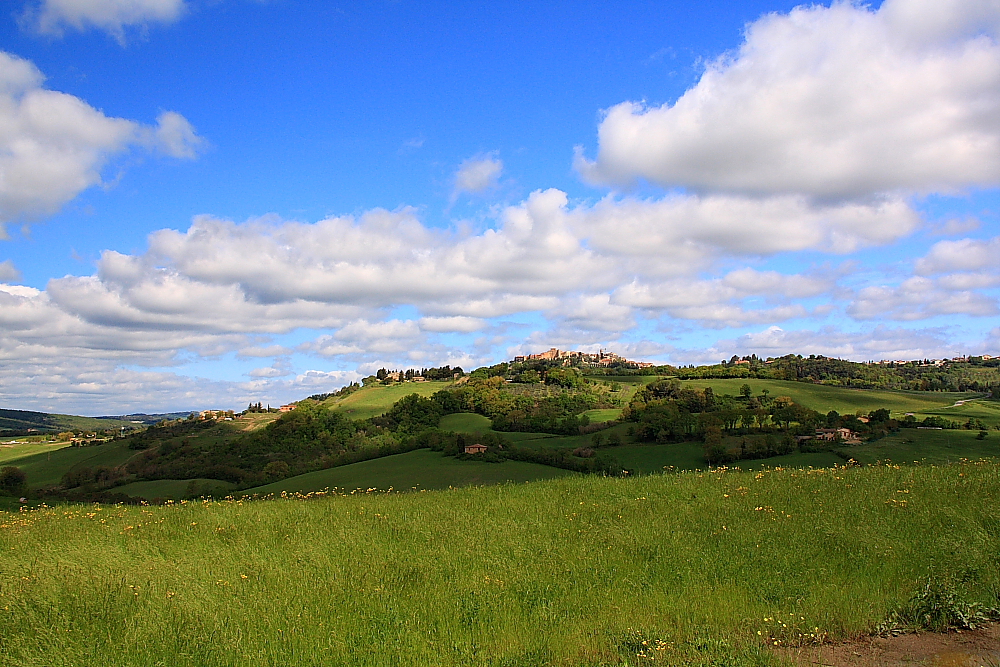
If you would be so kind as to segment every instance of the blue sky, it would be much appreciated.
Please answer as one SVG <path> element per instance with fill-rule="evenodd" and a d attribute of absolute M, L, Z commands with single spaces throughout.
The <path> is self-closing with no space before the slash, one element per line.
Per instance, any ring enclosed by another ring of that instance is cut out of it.
<path fill-rule="evenodd" d="M 1000 353 L 1000 197 L 1000 3 L 995 0 L 888 0 L 884 3 L 798 6 L 780 2 L 541 3 L 489 6 L 395 2 L 319 3 L 288 0 L 16 0 L 0 18 L 0 267 L 0 402 L 6 407 L 98 414 L 284 402 L 339 387 L 380 367 L 475 366 L 554 346 L 583 349 L 610 348 L 632 357 L 679 364 L 709 362 L 736 354 L 820 353 L 860 360 Z"/>

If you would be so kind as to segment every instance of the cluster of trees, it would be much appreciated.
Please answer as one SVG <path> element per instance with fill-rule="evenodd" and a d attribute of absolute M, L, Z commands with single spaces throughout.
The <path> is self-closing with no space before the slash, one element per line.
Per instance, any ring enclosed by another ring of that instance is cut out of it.
<path fill-rule="evenodd" d="M 229 481 L 245 488 L 316 470 L 406 451 L 413 448 L 411 438 L 366 421 L 357 422 L 315 403 L 304 402 L 294 411 L 286 413 L 262 429 L 233 438 L 197 437 L 216 424 L 209 421 L 180 420 L 157 425 L 127 438 L 129 446 L 144 453 L 121 466 L 112 468 L 100 467 L 74 470 L 63 477 L 62 486 L 76 494 L 101 492 L 132 480 L 207 478 Z"/>
<path fill-rule="evenodd" d="M 623 419 L 636 422 L 635 432 L 640 440 L 663 443 L 702 438 L 710 426 L 731 433 L 739 429 L 750 431 L 763 429 L 783 423 L 799 422 L 808 416 L 804 409 L 786 397 L 770 398 L 766 392 L 754 397 L 748 384 L 741 387 L 741 396 L 716 395 L 710 387 L 703 390 L 683 387 L 678 380 L 671 378 L 650 383 L 638 391 L 623 412 Z"/>
<path fill-rule="evenodd" d="M 303 402 L 296 410 L 286 413 L 265 427 L 237 438 L 207 446 L 184 437 L 184 429 L 195 429 L 200 424 L 183 422 L 160 429 L 158 446 L 145 455 L 126 464 L 126 472 L 142 479 L 149 479 L 205 477 L 230 481 L 242 486 L 252 486 L 315 470 L 406 450 L 399 439 L 369 422 L 357 422 L 317 404 Z"/>
<path fill-rule="evenodd" d="M 280 411 L 276 408 L 271 408 L 269 404 L 265 407 L 263 403 L 258 401 L 257 403 L 250 403 L 244 411 L 244 414 L 269 413 Z M 236 416 L 230 411 L 227 415 L 233 417 Z M 196 414 L 192 413 L 191 418 L 197 418 Z"/>
<path fill-rule="evenodd" d="M 416 394 L 411 394 L 400 399 L 383 415 L 371 418 L 371 422 L 377 426 L 385 428 L 393 432 L 408 434 L 414 434 L 423 430 L 437 427 L 443 415 L 458 411 L 459 409 L 450 392 L 443 390 L 436 393 L 430 398 L 420 396 Z"/>
<path fill-rule="evenodd" d="M 682 379 L 729 378 L 751 378 L 799 381 L 871 389 L 879 388 L 930 391 L 971 391 L 989 393 L 1000 398 L 1000 360 L 971 357 L 965 361 L 932 365 L 929 360 L 909 362 L 902 364 L 867 364 L 815 355 L 791 355 L 765 360 L 752 355 L 741 358 L 736 356 L 717 365 L 676 368 L 672 374 Z"/>
<path fill-rule="evenodd" d="M 460 376 L 465 375 L 463 370 L 460 366 L 453 367 L 446 365 L 441 367 L 421 369 L 420 374 L 428 380 L 448 380 L 453 379 L 456 374 Z"/>
<path fill-rule="evenodd" d="M 581 382 L 573 388 L 562 387 L 562 382 L 577 382 L 568 378 L 578 377 L 575 373 L 553 374 L 551 383 L 534 388 L 524 385 L 509 384 L 499 375 L 486 378 L 471 376 L 468 382 L 449 391 L 454 399 L 454 411 L 470 411 L 489 417 L 495 430 L 517 432 L 544 432 L 556 434 L 574 435 L 589 424 L 589 419 L 579 414 L 590 409 L 610 406 L 607 397 L 595 387 Z"/>
<path fill-rule="evenodd" d="M 795 451 L 818 451 L 831 448 L 836 443 L 799 439 L 794 436 L 812 436 L 817 428 L 846 428 L 864 437 L 871 438 L 880 437 L 904 425 L 890 418 L 889 410 L 883 408 L 871 411 L 864 420 L 857 415 L 841 415 L 835 411 L 823 414 L 795 403 L 788 397 L 771 397 L 765 392 L 755 396 L 748 383 L 741 386 L 740 396 L 716 395 L 710 387 L 703 390 L 684 387 L 674 378 L 654 382 L 639 390 L 623 414 L 623 418 L 635 423 L 634 433 L 642 441 L 662 443 L 696 440 L 704 441 L 706 460 L 713 464 L 742 459 L 766 458 Z M 937 418 L 928 418 L 935 423 Z"/>
<path fill-rule="evenodd" d="M 371 420 L 373 424 L 400 433 L 413 434 L 425 429 L 436 427 L 443 415 L 459 412 L 476 412 L 492 419 L 493 430 L 513 432 L 541 432 L 576 436 L 589 424 L 589 419 L 580 413 L 601 405 L 601 394 L 589 391 L 573 391 L 562 389 L 557 386 L 541 387 L 535 390 L 509 385 L 501 376 L 484 379 L 473 378 L 461 386 L 439 391 L 427 399 L 414 394 L 401 399 L 386 413 Z"/>
<path fill-rule="evenodd" d="M 374 375 L 363 378 L 362 382 L 365 387 L 376 383 L 390 383 L 397 378 L 393 377 L 397 372 L 399 381 L 410 381 L 417 377 L 422 377 L 426 380 L 450 380 L 464 375 L 463 369 L 457 366 L 453 368 L 449 364 L 439 367 L 418 369 L 411 369 L 396 371 L 391 371 L 385 368 L 379 369 Z M 329 396 L 334 394 L 326 394 Z"/>
<path fill-rule="evenodd" d="M 128 474 L 126 470 L 120 467 L 104 466 L 86 467 L 69 471 L 62 476 L 61 485 L 65 488 L 87 487 L 95 490 L 111 488 L 125 479 Z"/>

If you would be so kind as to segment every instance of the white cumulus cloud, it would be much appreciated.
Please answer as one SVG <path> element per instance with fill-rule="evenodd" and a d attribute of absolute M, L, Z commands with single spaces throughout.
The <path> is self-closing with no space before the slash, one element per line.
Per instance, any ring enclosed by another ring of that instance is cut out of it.
<path fill-rule="evenodd" d="M 15 282 L 21 279 L 21 273 L 11 260 L 6 260 L 0 263 L 0 282 Z"/>
<path fill-rule="evenodd" d="M 43 34 L 61 36 L 67 28 L 81 31 L 95 29 L 106 31 L 119 41 L 124 42 L 126 27 L 145 27 L 154 23 L 169 24 L 179 19 L 188 7 L 184 0 L 43 0 L 39 3 L 29 5 L 22 16 L 22 22 Z"/>
<path fill-rule="evenodd" d="M 487 155 L 470 158 L 462 162 L 454 176 L 454 187 L 452 195 L 453 200 L 463 193 L 481 193 L 497 185 L 503 169 L 503 162 L 494 155 Z"/>
<path fill-rule="evenodd" d="M 974 271 L 988 268 L 1000 273 L 1000 236 L 988 240 L 966 239 L 937 242 L 927 255 L 916 262 L 916 272 L 922 275 L 936 274 L 952 271 Z"/>
<path fill-rule="evenodd" d="M 174 112 L 161 113 L 157 126 L 145 126 L 135 121 L 107 116 L 77 97 L 43 88 L 43 74 L 28 60 L 0 51 L 0 230 L 5 222 L 53 214 L 84 190 L 102 182 L 101 170 L 111 159 L 135 146 L 144 146 L 173 157 L 189 158 L 194 156 L 201 140 L 184 117 Z"/>
<path fill-rule="evenodd" d="M 576 165 L 587 181 L 621 186 L 642 178 L 664 186 L 759 196 L 794 193 L 822 199 L 858 199 L 885 192 L 950 192 L 973 186 L 994 187 L 1000 182 L 1000 44 L 997 40 L 1000 12 L 997 0 L 886 0 L 879 9 L 847 2 L 797 7 L 786 14 L 770 13 L 748 26 L 742 47 L 710 64 L 699 82 L 672 104 L 655 107 L 630 101 L 611 108 L 600 125 L 598 157 L 592 163 L 578 154 Z"/>

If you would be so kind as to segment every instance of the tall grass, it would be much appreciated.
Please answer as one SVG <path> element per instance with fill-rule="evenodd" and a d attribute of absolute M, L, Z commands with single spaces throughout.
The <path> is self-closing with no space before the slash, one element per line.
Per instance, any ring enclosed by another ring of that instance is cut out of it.
<path fill-rule="evenodd" d="M 0 515 L 0 664 L 20 667 L 70 665 L 491 665 L 778 664 L 768 646 L 869 633 L 930 580 L 948 583 L 962 599 L 995 606 L 1000 584 L 1000 465 L 982 462 L 962 465 L 692 473 L 624 479 L 573 477 L 529 484 L 405 494 L 360 494 L 265 501 L 203 501 L 159 507 L 67 506 Z"/>

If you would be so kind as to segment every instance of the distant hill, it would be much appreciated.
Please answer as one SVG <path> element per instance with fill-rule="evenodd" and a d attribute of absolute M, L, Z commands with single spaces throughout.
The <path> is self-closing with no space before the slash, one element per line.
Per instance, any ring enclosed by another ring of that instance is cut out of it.
<path fill-rule="evenodd" d="M 11 409 L 0 409 L 0 437 L 26 435 L 32 433 L 55 433 L 75 429 L 97 431 L 124 426 L 134 426 L 133 420 L 128 417 L 113 417 L 99 418 Z M 186 417 L 188 413 L 181 413 Z"/>
<path fill-rule="evenodd" d="M 138 413 L 114 416 L 102 416 L 96 417 L 93 419 L 106 420 L 113 420 L 125 422 L 140 422 L 146 425 L 150 425 L 165 420 L 169 421 L 179 419 L 187 418 L 190 414 L 200 412 L 197 410 L 184 411 L 165 413 L 155 413 L 151 414 L 145 413 Z"/>
<path fill-rule="evenodd" d="M 44 430 L 52 430 L 55 426 L 55 421 L 52 414 L 20 410 L 0 409 L 0 429 L 7 430 L 25 430 L 29 429 Z"/>

